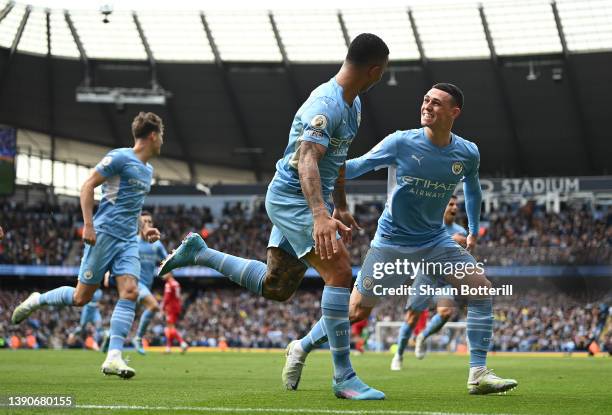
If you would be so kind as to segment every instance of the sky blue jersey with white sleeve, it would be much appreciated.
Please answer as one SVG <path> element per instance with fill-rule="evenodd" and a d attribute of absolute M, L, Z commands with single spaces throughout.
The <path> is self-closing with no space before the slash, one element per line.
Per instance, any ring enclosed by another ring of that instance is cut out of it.
<path fill-rule="evenodd" d="M 158 239 L 156 242 L 150 243 L 140 237 L 138 238 L 139 246 L 139 254 L 141 269 L 139 283 L 143 284 L 150 289 L 152 286 L 154 277 L 156 274 L 156 267 L 168 254 L 162 242 Z"/>
<path fill-rule="evenodd" d="M 133 148 L 118 148 L 110 151 L 98 164 L 94 169 L 107 179 L 102 187 L 102 198 L 98 209 L 94 217 L 94 227 L 97 232 L 106 233 L 116 238 L 127 241 L 136 238 L 138 230 L 138 219 L 146 196 L 150 191 L 153 174 L 153 167 L 148 163 L 143 163 L 135 154 Z"/>
<path fill-rule="evenodd" d="M 283 157 L 276 163 L 276 173 L 269 186 L 270 190 L 301 195 L 301 188 L 298 172 L 298 163 L 300 155 L 300 146 L 302 142 L 307 141 L 316 143 L 324 146 L 328 149 L 318 164 L 321 179 L 322 195 L 327 199 L 332 192 L 337 179 L 339 170 L 346 159 L 350 145 L 357 133 L 361 117 L 361 103 L 359 97 L 355 98 L 352 105 L 348 105 L 343 99 L 343 88 L 333 78 L 316 88 L 296 113 L 290 131 L 288 144 Z"/>
<path fill-rule="evenodd" d="M 445 209 L 458 183 L 463 180 L 470 234 L 478 234 L 481 199 L 481 192 L 478 173 L 479 165 L 479 152 L 475 144 L 452 133 L 450 144 L 444 147 L 437 147 L 429 139 L 422 128 L 392 133 L 386 137 L 364 156 L 346 161 L 346 178 L 352 179 L 372 170 L 387 166 L 393 166 L 394 177 L 389 178 L 393 185 L 385 208 L 379 220 L 374 245 L 379 241 L 383 243 L 404 246 L 427 247 L 441 237 L 447 237 L 447 232 L 442 220 Z"/>

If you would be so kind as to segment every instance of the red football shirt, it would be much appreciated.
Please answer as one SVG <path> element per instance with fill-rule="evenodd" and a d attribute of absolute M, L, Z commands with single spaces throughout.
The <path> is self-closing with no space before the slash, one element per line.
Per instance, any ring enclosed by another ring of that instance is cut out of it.
<path fill-rule="evenodd" d="M 181 300 L 180 287 L 179 283 L 175 280 L 168 280 L 165 284 L 164 293 L 164 297 L 163 301 L 165 310 L 181 310 Z"/>

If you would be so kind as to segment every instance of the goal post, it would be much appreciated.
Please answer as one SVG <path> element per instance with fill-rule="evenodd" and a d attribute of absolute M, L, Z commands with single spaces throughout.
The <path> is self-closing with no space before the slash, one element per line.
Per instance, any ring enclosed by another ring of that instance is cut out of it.
<path fill-rule="evenodd" d="M 375 323 L 374 337 L 376 352 L 382 352 L 388 350 L 391 345 L 396 343 L 398 333 L 399 329 L 403 323 L 403 321 L 380 321 Z M 430 338 L 433 340 L 440 334 L 446 334 L 450 340 L 447 345 L 447 350 L 455 351 L 457 342 L 458 339 L 465 338 L 465 332 L 467 325 L 465 321 L 461 321 L 457 322 L 447 322 L 441 330 Z M 464 343 L 467 344 L 467 339 Z"/>

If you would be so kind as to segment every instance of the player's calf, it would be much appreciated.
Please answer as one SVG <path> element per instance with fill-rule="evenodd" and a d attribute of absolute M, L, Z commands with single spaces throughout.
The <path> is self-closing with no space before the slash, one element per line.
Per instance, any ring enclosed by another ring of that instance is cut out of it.
<path fill-rule="evenodd" d="M 84 306 L 90 302 L 91 298 L 91 296 L 86 295 L 77 291 L 75 291 L 75 293 L 73 297 L 73 305 L 79 307 L 80 307 Z"/>
<path fill-rule="evenodd" d="M 286 301 L 295 293 L 301 282 L 307 269 L 305 265 L 300 261 L 279 248 L 270 247 L 267 252 L 267 270 L 262 285 L 262 294 L 265 298 L 282 302 Z"/>

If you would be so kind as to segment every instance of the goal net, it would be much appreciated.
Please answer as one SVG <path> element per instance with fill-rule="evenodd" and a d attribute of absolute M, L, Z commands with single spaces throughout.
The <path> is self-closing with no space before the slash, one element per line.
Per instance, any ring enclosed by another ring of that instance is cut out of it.
<path fill-rule="evenodd" d="M 427 351 L 447 351 L 454 352 L 460 349 L 467 350 L 466 325 L 464 320 L 459 322 L 447 322 L 442 329 L 427 339 Z M 374 350 L 381 352 L 389 350 L 397 344 L 399 329 L 403 322 L 401 321 L 380 321 L 375 324 L 373 343 L 371 345 Z M 413 349 L 414 345 L 414 335 L 408 344 L 408 349 Z"/>

